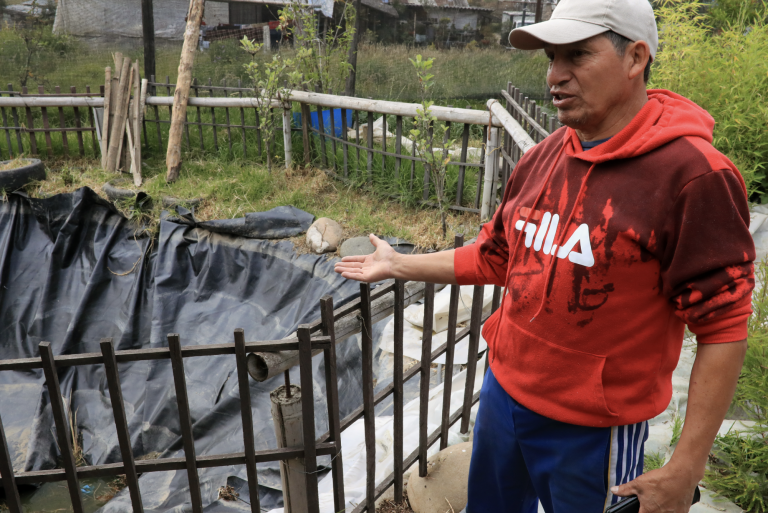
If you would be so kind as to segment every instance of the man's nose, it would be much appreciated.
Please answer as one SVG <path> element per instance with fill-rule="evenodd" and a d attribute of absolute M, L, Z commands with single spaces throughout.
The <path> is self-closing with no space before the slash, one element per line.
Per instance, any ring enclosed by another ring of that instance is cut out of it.
<path fill-rule="evenodd" d="M 557 85 L 561 85 L 570 79 L 570 71 L 564 59 L 559 58 L 556 56 L 550 63 L 547 73 L 547 84 L 551 87 Z"/>

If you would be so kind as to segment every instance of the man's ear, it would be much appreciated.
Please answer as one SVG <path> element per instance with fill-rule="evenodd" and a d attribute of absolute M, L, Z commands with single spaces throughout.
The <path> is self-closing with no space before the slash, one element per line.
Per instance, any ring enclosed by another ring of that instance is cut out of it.
<path fill-rule="evenodd" d="M 638 41 L 628 44 L 625 52 L 625 58 L 629 63 L 628 78 L 633 81 L 638 75 L 642 77 L 646 66 L 650 57 L 650 49 L 648 45 L 645 41 Z"/>

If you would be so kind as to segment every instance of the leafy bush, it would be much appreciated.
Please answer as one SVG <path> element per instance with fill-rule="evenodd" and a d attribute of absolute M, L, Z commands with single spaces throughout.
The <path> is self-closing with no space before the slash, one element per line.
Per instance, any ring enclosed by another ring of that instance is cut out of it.
<path fill-rule="evenodd" d="M 723 20 L 724 27 L 718 33 L 713 29 L 702 3 L 677 0 L 665 0 L 657 8 L 660 45 L 651 79 L 651 86 L 669 89 L 690 99 L 709 111 L 715 120 L 714 145 L 737 165 L 745 180 L 751 198 L 768 202 L 768 103 L 765 98 L 768 87 L 768 61 L 765 50 L 768 46 L 768 24 L 762 19 L 744 14 L 731 20 Z"/>
<path fill-rule="evenodd" d="M 753 297 L 754 312 L 749 321 L 748 330 L 748 340 L 749 346 L 739 380 L 732 408 L 756 423 L 752 431 L 744 433 L 729 433 L 724 436 L 718 436 L 715 442 L 715 460 L 705 478 L 710 487 L 733 501 L 748 512 L 761 513 L 768 511 L 768 434 L 768 347 L 768 262 L 756 264 L 756 288 Z"/>

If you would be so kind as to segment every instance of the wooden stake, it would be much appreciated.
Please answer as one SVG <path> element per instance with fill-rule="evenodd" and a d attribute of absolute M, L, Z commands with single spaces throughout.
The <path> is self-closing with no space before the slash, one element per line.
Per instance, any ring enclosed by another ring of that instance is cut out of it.
<path fill-rule="evenodd" d="M 204 10 L 204 0 L 191 0 L 187 19 L 187 23 L 174 96 L 174 101 L 166 160 L 167 168 L 167 182 L 173 182 L 178 178 L 181 165 L 181 143 L 189 94 L 194 56 L 198 43 L 200 26 L 202 21 Z"/>
<path fill-rule="evenodd" d="M 102 118 L 101 145 L 101 164 L 102 168 L 106 168 L 107 162 L 107 154 L 109 139 L 110 103 L 112 80 L 111 68 L 106 66 L 105 74 L 104 104 Z"/>
<path fill-rule="evenodd" d="M 141 165 L 142 160 L 141 149 L 141 81 L 138 60 L 134 64 L 134 85 L 132 121 L 132 126 L 130 132 L 132 132 L 132 138 L 129 134 L 129 141 L 132 147 L 132 166 L 131 170 L 133 177 L 134 185 L 138 187 L 142 184 Z"/>
<path fill-rule="evenodd" d="M 117 151 L 117 160 L 118 164 L 114 170 L 122 169 L 127 172 L 127 166 L 128 162 L 127 155 L 123 151 L 126 137 L 124 133 L 126 124 L 129 122 L 130 108 L 131 85 L 133 80 L 133 69 L 131 65 L 130 59 L 126 58 L 123 64 L 128 67 L 125 77 L 121 77 L 123 95 L 123 102 L 118 104 L 119 109 L 116 113 L 116 122 L 115 127 L 118 131 L 115 135 L 119 135 Z"/>
<path fill-rule="evenodd" d="M 122 63 L 122 68 L 117 89 L 117 96 L 113 110 L 114 114 L 113 122 L 110 123 L 111 129 L 110 140 L 107 161 L 107 170 L 116 171 L 120 157 L 125 129 L 125 125 L 128 103 L 130 96 L 129 83 L 131 72 L 129 59 L 124 59 Z"/>

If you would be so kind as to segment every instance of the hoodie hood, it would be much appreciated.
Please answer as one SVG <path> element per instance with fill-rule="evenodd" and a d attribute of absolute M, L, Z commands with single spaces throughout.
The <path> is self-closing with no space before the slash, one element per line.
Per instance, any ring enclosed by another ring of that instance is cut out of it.
<path fill-rule="evenodd" d="M 647 91 L 648 101 L 628 125 L 608 141 L 588 151 L 582 151 L 581 143 L 575 130 L 569 127 L 565 131 L 564 139 L 565 153 L 581 160 L 595 164 L 608 161 L 639 156 L 645 154 L 681 137 L 698 137 L 708 144 L 712 143 L 713 138 L 714 120 L 708 112 L 693 102 L 684 97 L 667 90 L 656 89 Z"/>

